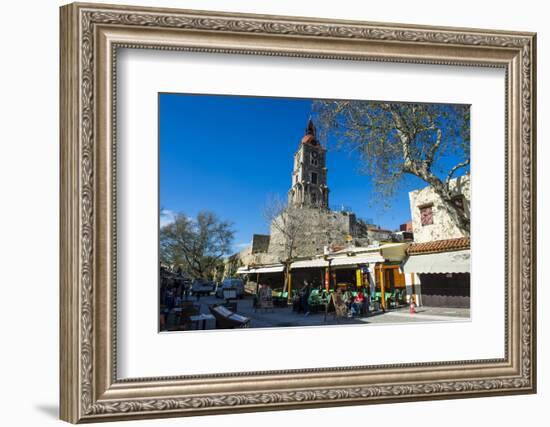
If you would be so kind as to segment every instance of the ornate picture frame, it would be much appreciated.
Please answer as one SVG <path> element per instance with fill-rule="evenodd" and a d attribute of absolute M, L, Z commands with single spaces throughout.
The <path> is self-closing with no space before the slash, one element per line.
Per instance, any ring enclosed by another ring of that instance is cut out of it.
<path fill-rule="evenodd" d="M 536 36 L 532 33 L 450 28 L 196 11 L 74 3 L 61 8 L 61 28 L 60 133 L 61 137 L 60 302 L 60 349 L 61 419 L 72 423 L 304 408 L 527 393 L 536 393 L 536 125 Z M 505 357 L 500 359 L 371 366 L 347 366 L 284 371 L 225 373 L 192 376 L 126 379 L 117 379 L 116 288 L 117 245 L 116 224 L 116 64 L 118 48 L 166 50 L 350 60 L 493 67 L 506 70 L 506 130 L 506 159 L 505 266 Z"/>

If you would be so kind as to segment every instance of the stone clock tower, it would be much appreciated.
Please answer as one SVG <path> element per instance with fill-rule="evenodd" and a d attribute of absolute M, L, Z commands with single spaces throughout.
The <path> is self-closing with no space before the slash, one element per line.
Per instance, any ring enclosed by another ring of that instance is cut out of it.
<path fill-rule="evenodd" d="M 329 190 L 327 184 L 326 151 L 319 143 L 316 137 L 316 129 L 311 119 L 310 119 L 305 130 L 305 134 L 302 139 L 298 149 L 294 156 L 294 164 L 292 176 L 292 186 L 288 194 L 288 202 L 290 206 L 301 208 L 315 208 L 328 209 L 328 200 Z"/>

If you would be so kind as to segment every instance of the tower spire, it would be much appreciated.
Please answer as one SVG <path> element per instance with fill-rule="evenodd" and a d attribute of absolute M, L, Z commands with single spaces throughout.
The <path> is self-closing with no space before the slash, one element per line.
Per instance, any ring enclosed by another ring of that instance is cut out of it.
<path fill-rule="evenodd" d="M 316 129 L 314 125 L 313 121 L 310 114 L 308 121 L 307 126 L 305 130 L 305 135 L 312 135 L 314 138 L 316 135 Z"/>
<path fill-rule="evenodd" d="M 316 137 L 316 129 L 312 119 L 310 115 L 308 121 L 307 126 L 306 126 L 303 138 L 302 137 L 301 143 L 308 143 L 315 146 L 319 145 L 318 141 Z"/>

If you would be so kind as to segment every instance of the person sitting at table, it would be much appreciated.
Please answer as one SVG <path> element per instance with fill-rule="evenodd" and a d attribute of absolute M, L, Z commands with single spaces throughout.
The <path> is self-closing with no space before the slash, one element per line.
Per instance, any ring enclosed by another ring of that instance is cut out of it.
<path fill-rule="evenodd" d="M 352 310 L 351 309 L 354 299 L 352 292 L 347 288 L 346 289 L 343 295 L 343 298 L 348 309 L 348 310 Z"/>
<path fill-rule="evenodd" d="M 352 314 L 356 315 L 359 314 L 359 315 L 363 313 L 363 311 L 365 304 L 366 299 L 364 294 L 362 290 L 359 290 L 356 296 L 353 301 L 351 309 L 352 310 Z"/>

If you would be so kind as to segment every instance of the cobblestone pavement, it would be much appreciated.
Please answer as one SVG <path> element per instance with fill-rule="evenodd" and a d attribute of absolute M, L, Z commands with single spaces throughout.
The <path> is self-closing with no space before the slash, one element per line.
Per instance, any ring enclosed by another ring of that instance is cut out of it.
<path fill-rule="evenodd" d="M 385 313 L 380 312 L 372 314 L 367 317 L 359 317 L 340 319 L 336 321 L 334 314 L 330 313 L 325 317 L 325 313 L 312 313 L 306 316 L 302 313 L 296 313 L 289 307 L 255 310 L 252 305 L 253 301 L 252 297 L 246 297 L 237 301 L 237 312 L 251 319 L 250 327 L 255 328 L 269 327 L 314 326 L 345 324 L 393 324 L 453 321 L 468 321 L 470 316 L 470 310 L 463 308 L 417 307 L 417 313 L 410 314 L 408 306 L 390 310 Z M 213 296 L 200 297 L 201 313 L 209 313 L 208 308 L 210 304 L 222 303 L 224 301 Z"/>

